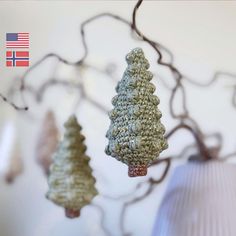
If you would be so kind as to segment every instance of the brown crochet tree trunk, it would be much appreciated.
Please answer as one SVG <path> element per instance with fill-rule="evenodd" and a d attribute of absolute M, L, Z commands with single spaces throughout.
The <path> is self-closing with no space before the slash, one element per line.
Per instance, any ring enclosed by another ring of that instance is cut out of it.
<path fill-rule="evenodd" d="M 65 213 L 66 217 L 74 219 L 72 218 L 76 218 L 80 216 L 80 211 L 78 210 L 69 209 L 65 209 Z"/>
<path fill-rule="evenodd" d="M 140 165 L 136 166 L 129 166 L 128 173 L 129 177 L 145 176 L 147 175 L 147 166 L 145 165 Z"/>

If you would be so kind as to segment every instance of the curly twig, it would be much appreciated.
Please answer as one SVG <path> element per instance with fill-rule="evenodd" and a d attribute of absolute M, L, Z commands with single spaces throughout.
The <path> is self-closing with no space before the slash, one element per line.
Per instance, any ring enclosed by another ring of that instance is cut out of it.
<path fill-rule="evenodd" d="M 105 226 L 105 213 L 104 209 L 100 206 L 94 203 L 92 203 L 89 205 L 94 207 L 100 212 L 101 216 L 101 221 L 100 223 L 102 228 L 104 232 L 107 236 L 111 236 L 112 235 Z"/>
<path fill-rule="evenodd" d="M 9 99 L 2 94 L 0 92 L 0 96 L 3 101 L 7 103 L 15 109 L 18 110 L 27 111 L 28 110 L 28 106 L 19 106 L 14 103 L 10 101 L 9 100 Z"/>

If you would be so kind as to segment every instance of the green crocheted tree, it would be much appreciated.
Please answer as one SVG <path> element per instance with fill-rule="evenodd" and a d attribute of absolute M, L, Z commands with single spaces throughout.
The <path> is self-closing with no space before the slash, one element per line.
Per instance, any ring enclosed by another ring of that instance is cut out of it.
<path fill-rule="evenodd" d="M 106 148 L 105 152 L 120 161 L 128 165 L 129 168 L 128 173 L 130 177 L 143 176 L 147 174 L 147 168 L 159 155 L 162 151 L 168 147 L 166 139 L 164 137 L 165 129 L 160 120 L 162 115 L 157 106 L 159 103 L 159 98 L 153 94 L 155 90 L 155 86 L 150 81 L 154 75 L 151 72 L 147 71 L 149 64 L 141 48 L 135 48 L 125 57 L 128 65 L 122 79 L 118 84 L 116 88 L 117 95 L 111 100 L 114 108 L 109 114 L 111 124 L 107 133 L 106 136 L 109 140 L 108 146 Z"/>
<path fill-rule="evenodd" d="M 59 145 L 57 150 L 53 157 L 53 163 L 50 168 L 50 174 L 48 179 L 49 189 L 48 193 L 45 196 L 56 204 L 61 206 L 65 208 L 66 217 L 73 218 L 80 216 L 80 211 L 82 207 L 90 203 L 93 197 L 97 195 L 97 191 L 95 187 L 95 179 L 92 175 L 92 170 L 89 165 L 90 158 L 85 154 L 86 148 L 83 142 L 85 138 L 80 132 L 82 127 L 79 125 L 75 116 L 71 116 L 64 126 L 65 130 L 64 138 Z"/>

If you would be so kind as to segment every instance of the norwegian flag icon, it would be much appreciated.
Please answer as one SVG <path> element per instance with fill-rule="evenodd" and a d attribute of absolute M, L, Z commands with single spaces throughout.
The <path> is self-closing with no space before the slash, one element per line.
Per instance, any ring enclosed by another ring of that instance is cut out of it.
<path fill-rule="evenodd" d="M 29 65 L 29 52 L 27 51 L 6 51 L 6 66 L 9 67 L 28 67 Z"/>

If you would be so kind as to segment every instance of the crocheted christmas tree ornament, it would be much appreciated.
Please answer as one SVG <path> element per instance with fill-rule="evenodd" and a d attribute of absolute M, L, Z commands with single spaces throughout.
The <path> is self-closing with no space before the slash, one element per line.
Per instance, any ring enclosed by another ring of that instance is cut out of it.
<path fill-rule="evenodd" d="M 80 211 L 82 207 L 90 203 L 91 201 L 98 193 L 95 187 L 96 180 L 92 175 L 92 170 L 89 164 L 90 158 L 85 154 L 86 148 L 84 144 L 85 137 L 80 133 L 82 127 L 79 125 L 75 116 L 71 116 L 64 126 L 65 130 L 64 138 L 57 149 L 57 150 L 53 157 L 53 162 L 50 168 L 50 174 L 48 179 L 49 189 L 48 193 L 45 196 L 56 204 L 61 206 L 65 208 L 66 217 L 73 218 L 80 216 Z"/>
<path fill-rule="evenodd" d="M 118 84 L 116 88 L 117 95 L 111 100 L 114 108 L 109 114 L 111 123 L 106 135 L 109 140 L 108 145 L 105 150 L 106 154 L 110 155 L 120 161 L 128 165 L 129 168 L 128 173 L 129 177 L 143 176 L 147 174 L 147 168 L 159 155 L 162 151 L 168 147 L 167 141 L 164 136 L 165 129 L 160 120 L 162 115 L 157 106 L 159 103 L 159 98 L 153 94 L 155 90 L 155 86 L 150 81 L 154 75 L 149 71 L 147 71 L 149 64 L 141 48 L 135 48 L 126 56 L 126 60 L 129 65 L 124 73 L 122 80 Z"/>
<path fill-rule="evenodd" d="M 21 151 L 20 146 L 18 142 L 16 142 L 14 147 L 10 155 L 9 162 L 6 169 L 5 174 L 4 172 L 5 181 L 9 184 L 13 183 L 17 176 L 21 174 L 22 173 L 24 168 Z"/>
<path fill-rule="evenodd" d="M 56 124 L 56 120 L 53 112 L 51 110 L 46 113 L 46 114 L 43 121 L 41 130 L 36 148 L 36 158 L 37 162 L 41 165 L 46 175 L 50 174 L 49 173 L 49 168 L 52 162 L 52 156 L 53 154 L 56 150 L 59 140 L 59 132 Z"/>

